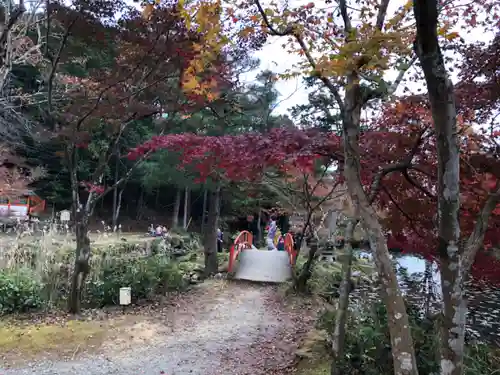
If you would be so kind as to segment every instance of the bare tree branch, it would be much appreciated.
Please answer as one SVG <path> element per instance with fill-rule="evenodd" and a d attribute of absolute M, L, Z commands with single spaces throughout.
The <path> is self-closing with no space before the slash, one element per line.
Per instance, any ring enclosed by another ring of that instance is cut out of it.
<path fill-rule="evenodd" d="M 390 164 L 382 167 L 376 175 L 370 187 L 370 193 L 368 199 L 370 204 L 372 204 L 376 197 L 380 188 L 382 180 L 385 176 L 394 172 L 399 171 L 403 173 L 412 167 L 412 163 L 414 157 L 418 151 L 422 143 L 425 138 L 424 136 L 428 129 L 427 127 L 420 131 L 412 148 L 410 152 L 407 156 L 403 162 Z"/>
<path fill-rule="evenodd" d="M 381 31 L 382 31 L 386 15 L 387 15 L 387 11 L 390 0 L 381 0 L 376 20 L 376 28 Z"/>
<path fill-rule="evenodd" d="M 348 36 L 351 31 L 352 27 L 350 18 L 348 14 L 346 0 L 339 0 L 339 3 L 340 11 L 344 24 L 344 26 L 346 38 L 348 38 Z"/>
<path fill-rule="evenodd" d="M 66 29 L 55 56 L 50 58 L 51 64 L 51 69 L 48 77 L 46 82 L 47 88 L 47 102 L 49 114 L 51 113 L 53 103 L 52 99 L 53 89 L 53 83 L 54 79 L 63 50 L 67 43 L 70 33 L 78 18 L 78 14 L 70 23 Z M 46 46 L 48 46 L 48 36 L 49 30 L 47 30 L 47 35 Z M 49 17 L 46 22 L 49 26 Z"/>
<path fill-rule="evenodd" d="M 307 47 L 296 26 L 292 24 L 288 25 L 284 30 L 279 30 L 274 27 L 271 23 L 265 12 L 259 0 L 254 0 L 255 3 L 259 11 L 266 26 L 269 30 L 271 35 L 280 36 L 294 36 L 299 44 L 307 59 L 312 68 L 316 71 L 317 66 L 316 62 L 310 53 Z M 332 93 L 339 106 L 341 114 L 344 110 L 344 104 L 337 87 L 333 83 L 333 82 L 323 75 L 319 73 L 316 77 L 322 81 L 325 85 Z"/>

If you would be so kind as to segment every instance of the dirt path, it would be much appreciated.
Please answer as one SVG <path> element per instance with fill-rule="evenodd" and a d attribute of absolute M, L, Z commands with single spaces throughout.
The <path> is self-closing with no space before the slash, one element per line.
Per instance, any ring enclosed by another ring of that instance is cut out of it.
<path fill-rule="evenodd" d="M 22 375 L 26 374 L 49 375 L 103 375 L 114 374 L 127 375 L 156 374 L 179 375 L 209 375 L 226 374 L 237 375 L 282 374 L 293 361 L 298 337 L 303 332 L 309 329 L 312 315 L 305 305 L 285 302 L 275 287 L 214 281 L 205 283 L 195 291 L 179 298 L 173 306 L 149 309 L 147 316 L 141 310 L 121 318 L 120 328 L 108 336 L 93 353 L 89 352 L 63 359 L 48 355 L 43 359 L 38 358 L 17 367 L 0 369 L 1 375 Z M 296 330 L 296 322 L 300 322 L 300 332 Z"/>

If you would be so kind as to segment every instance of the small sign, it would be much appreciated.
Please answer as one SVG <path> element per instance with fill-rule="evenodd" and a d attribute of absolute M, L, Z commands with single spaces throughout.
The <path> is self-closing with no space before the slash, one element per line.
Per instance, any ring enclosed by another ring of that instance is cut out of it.
<path fill-rule="evenodd" d="M 119 302 L 121 306 L 130 305 L 131 303 L 131 288 L 129 287 L 121 287 L 119 291 Z"/>
<path fill-rule="evenodd" d="M 69 222 L 70 220 L 70 211 L 68 210 L 62 210 L 60 213 L 60 218 L 61 222 Z"/>

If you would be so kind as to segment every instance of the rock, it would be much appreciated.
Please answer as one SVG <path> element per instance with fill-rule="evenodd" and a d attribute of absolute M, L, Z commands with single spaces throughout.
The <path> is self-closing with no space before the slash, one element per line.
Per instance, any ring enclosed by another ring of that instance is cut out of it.
<path fill-rule="evenodd" d="M 184 242 L 182 238 L 180 236 L 176 235 L 172 235 L 169 239 L 170 244 L 172 248 L 183 248 L 184 246 Z"/>

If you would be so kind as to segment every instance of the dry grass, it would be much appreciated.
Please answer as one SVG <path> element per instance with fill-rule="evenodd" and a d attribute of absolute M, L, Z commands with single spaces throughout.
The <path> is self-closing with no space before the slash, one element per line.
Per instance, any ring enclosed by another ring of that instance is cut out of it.
<path fill-rule="evenodd" d="M 41 236 L 26 236 L 22 237 L 0 236 L 0 268 L 10 268 L 16 265 L 26 263 L 27 265 L 31 261 L 30 257 L 35 250 L 37 254 L 37 263 L 42 264 L 47 263 L 52 263 L 63 255 L 71 254 L 76 247 L 76 243 L 73 234 L 66 235 L 51 233 Z M 90 233 L 91 243 L 94 251 L 99 252 L 100 249 L 105 249 L 116 244 L 121 244 L 125 243 L 131 245 L 151 242 L 154 238 L 146 237 L 142 234 L 132 233 L 113 234 L 101 233 Z"/>
<path fill-rule="evenodd" d="M 7 269 L 15 272 L 20 269 L 29 269 L 39 282 L 44 285 L 43 290 L 44 298 L 51 306 L 60 302 L 60 295 L 66 293 L 68 288 L 73 265 L 74 251 L 76 245 L 73 234 L 66 235 L 50 232 L 42 236 L 0 236 L 0 269 Z M 102 263 L 106 259 L 105 254 L 110 255 L 119 252 L 122 257 L 136 252 L 147 253 L 150 249 L 152 238 L 136 233 L 90 233 L 93 254 L 92 259 L 92 273 L 98 273 Z"/>
<path fill-rule="evenodd" d="M 319 360 L 323 358 L 328 357 L 327 347 L 326 345 L 328 336 L 327 332 L 322 330 L 312 329 L 306 333 L 303 339 L 301 347 L 297 350 L 296 354 L 301 358 L 312 360 Z"/>

